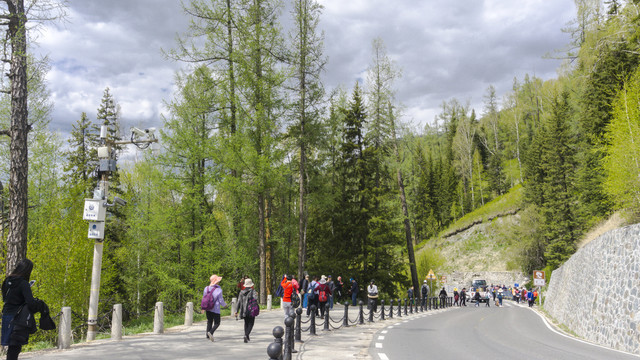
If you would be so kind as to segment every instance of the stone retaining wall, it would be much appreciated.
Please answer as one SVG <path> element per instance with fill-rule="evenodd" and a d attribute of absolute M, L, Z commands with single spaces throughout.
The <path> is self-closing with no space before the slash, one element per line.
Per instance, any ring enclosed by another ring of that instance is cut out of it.
<path fill-rule="evenodd" d="M 544 294 L 544 309 L 554 318 L 582 338 L 617 349 L 640 355 L 640 223 L 608 232 L 595 239 L 576 252 L 564 265 L 552 272 L 548 289 Z"/>

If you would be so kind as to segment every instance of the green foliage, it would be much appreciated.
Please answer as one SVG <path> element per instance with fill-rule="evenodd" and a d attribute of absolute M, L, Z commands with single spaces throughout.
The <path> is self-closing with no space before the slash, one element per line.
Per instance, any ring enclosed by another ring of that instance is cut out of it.
<path fill-rule="evenodd" d="M 640 209 L 640 184 L 638 180 L 640 173 L 640 139 L 638 135 L 640 131 L 640 70 L 636 70 L 626 83 L 624 88 L 620 91 L 613 105 L 613 118 L 607 127 L 605 137 L 609 146 L 605 147 L 604 167 L 607 175 L 604 183 L 604 187 L 606 191 L 616 203 L 619 208 L 627 208 L 637 213 Z"/>

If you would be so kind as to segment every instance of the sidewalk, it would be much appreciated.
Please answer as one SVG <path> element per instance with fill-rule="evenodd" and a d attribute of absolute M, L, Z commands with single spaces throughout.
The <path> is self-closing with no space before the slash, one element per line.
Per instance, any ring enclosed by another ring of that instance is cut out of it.
<path fill-rule="evenodd" d="M 48 350 L 21 354 L 19 359 L 41 359 L 46 360 L 61 359 L 129 359 L 133 360 L 184 359 L 199 359 L 208 358 L 236 360 L 241 359 L 268 359 L 267 348 L 274 339 L 272 331 L 275 326 L 284 326 L 284 316 L 281 308 L 269 311 L 263 310 L 256 320 L 249 344 L 243 342 L 243 321 L 230 317 L 223 317 L 220 326 L 215 334 L 215 343 L 205 338 L 206 322 L 199 322 L 189 327 L 181 326 L 166 329 L 164 334 L 157 335 L 150 333 L 126 336 L 121 341 L 101 340 L 72 345 L 68 350 Z M 398 321 L 396 314 L 392 320 L 380 321 L 369 323 L 365 320 L 365 324 L 328 331 L 323 331 L 321 326 L 317 326 L 317 335 L 313 336 L 306 332 L 302 334 L 303 343 L 296 343 L 295 347 L 298 353 L 293 354 L 293 359 L 321 359 L 325 358 L 338 359 L 371 359 L 368 352 L 373 335 L 381 328 Z M 336 305 L 331 313 L 334 320 L 341 319 L 344 313 L 342 305 Z M 349 311 L 351 320 L 355 321 L 357 314 L 357 307 Z M 304 312 L 302 316 L 303 321 L 308 319 Z"/>

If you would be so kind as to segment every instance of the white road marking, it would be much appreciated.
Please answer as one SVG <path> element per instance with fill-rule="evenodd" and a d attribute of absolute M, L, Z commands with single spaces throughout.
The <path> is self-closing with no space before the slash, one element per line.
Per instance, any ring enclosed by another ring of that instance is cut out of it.
<path fill-rule="evenodd" d="M 547 320 L 544 316 L 537 311 L 529 308 L 532 311 L 542 319 L 545 324 L 549 329 L 557 334 L 576 341 L 586 344 L 601 348 L 606 349 L 620 353 L 638 356 L 636 354 L 630 353 L 622 350 L 614 349 L 609 347 L 594 343 L 581 339 L 574 337 L 568 335 L 555 329 Z M 525 305 L 520 305 L 521 307 L 525 307 Z"/>
<path fill-rule="evenodd" d="M 381 333 L 384 334 L 388 333 L 388 330 L 382 330 Z"/>
<path fill-rule="evenodd" d="M 385 337 L 383 336 L 379 336 L 378 339 L 379 340 L 381 341 L 384 340 Z"/>
<path fill-rule="evenodd" d="M 382 343 L 376 343 L 375 346 L 377 348 L 382 348 Z"/>
<path fill-rule="evenodd" d="M 390 359 L 386 356 L 387 355 L 383 353 L 379 353 L 378 355 L 380 359 L 381 360 L 388 360 Z"/>

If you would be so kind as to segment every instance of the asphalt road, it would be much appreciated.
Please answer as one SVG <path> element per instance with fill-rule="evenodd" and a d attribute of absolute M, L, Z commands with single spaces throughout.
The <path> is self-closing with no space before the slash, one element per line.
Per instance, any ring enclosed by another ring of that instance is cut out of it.
<path fill-rule="evenodd" d="M 519 359 L 570 360 L 605 359 L 609 360 L 626 359 L 638 360 L 640 356 L 620 352 L 574 339 L 551 329 L 538 314 L 525 306 L 520 306 L 506 300 L 504 307 L 486 307 L 484 303 L 479 307 L 471 306 L 451 309 L 446 312 L 421 314 L 413 318 L 395 322 L 377 332 L 370 346 L 370 354 L 373 359 L 396 360 L 416 358 L 449 359 Z"/>

